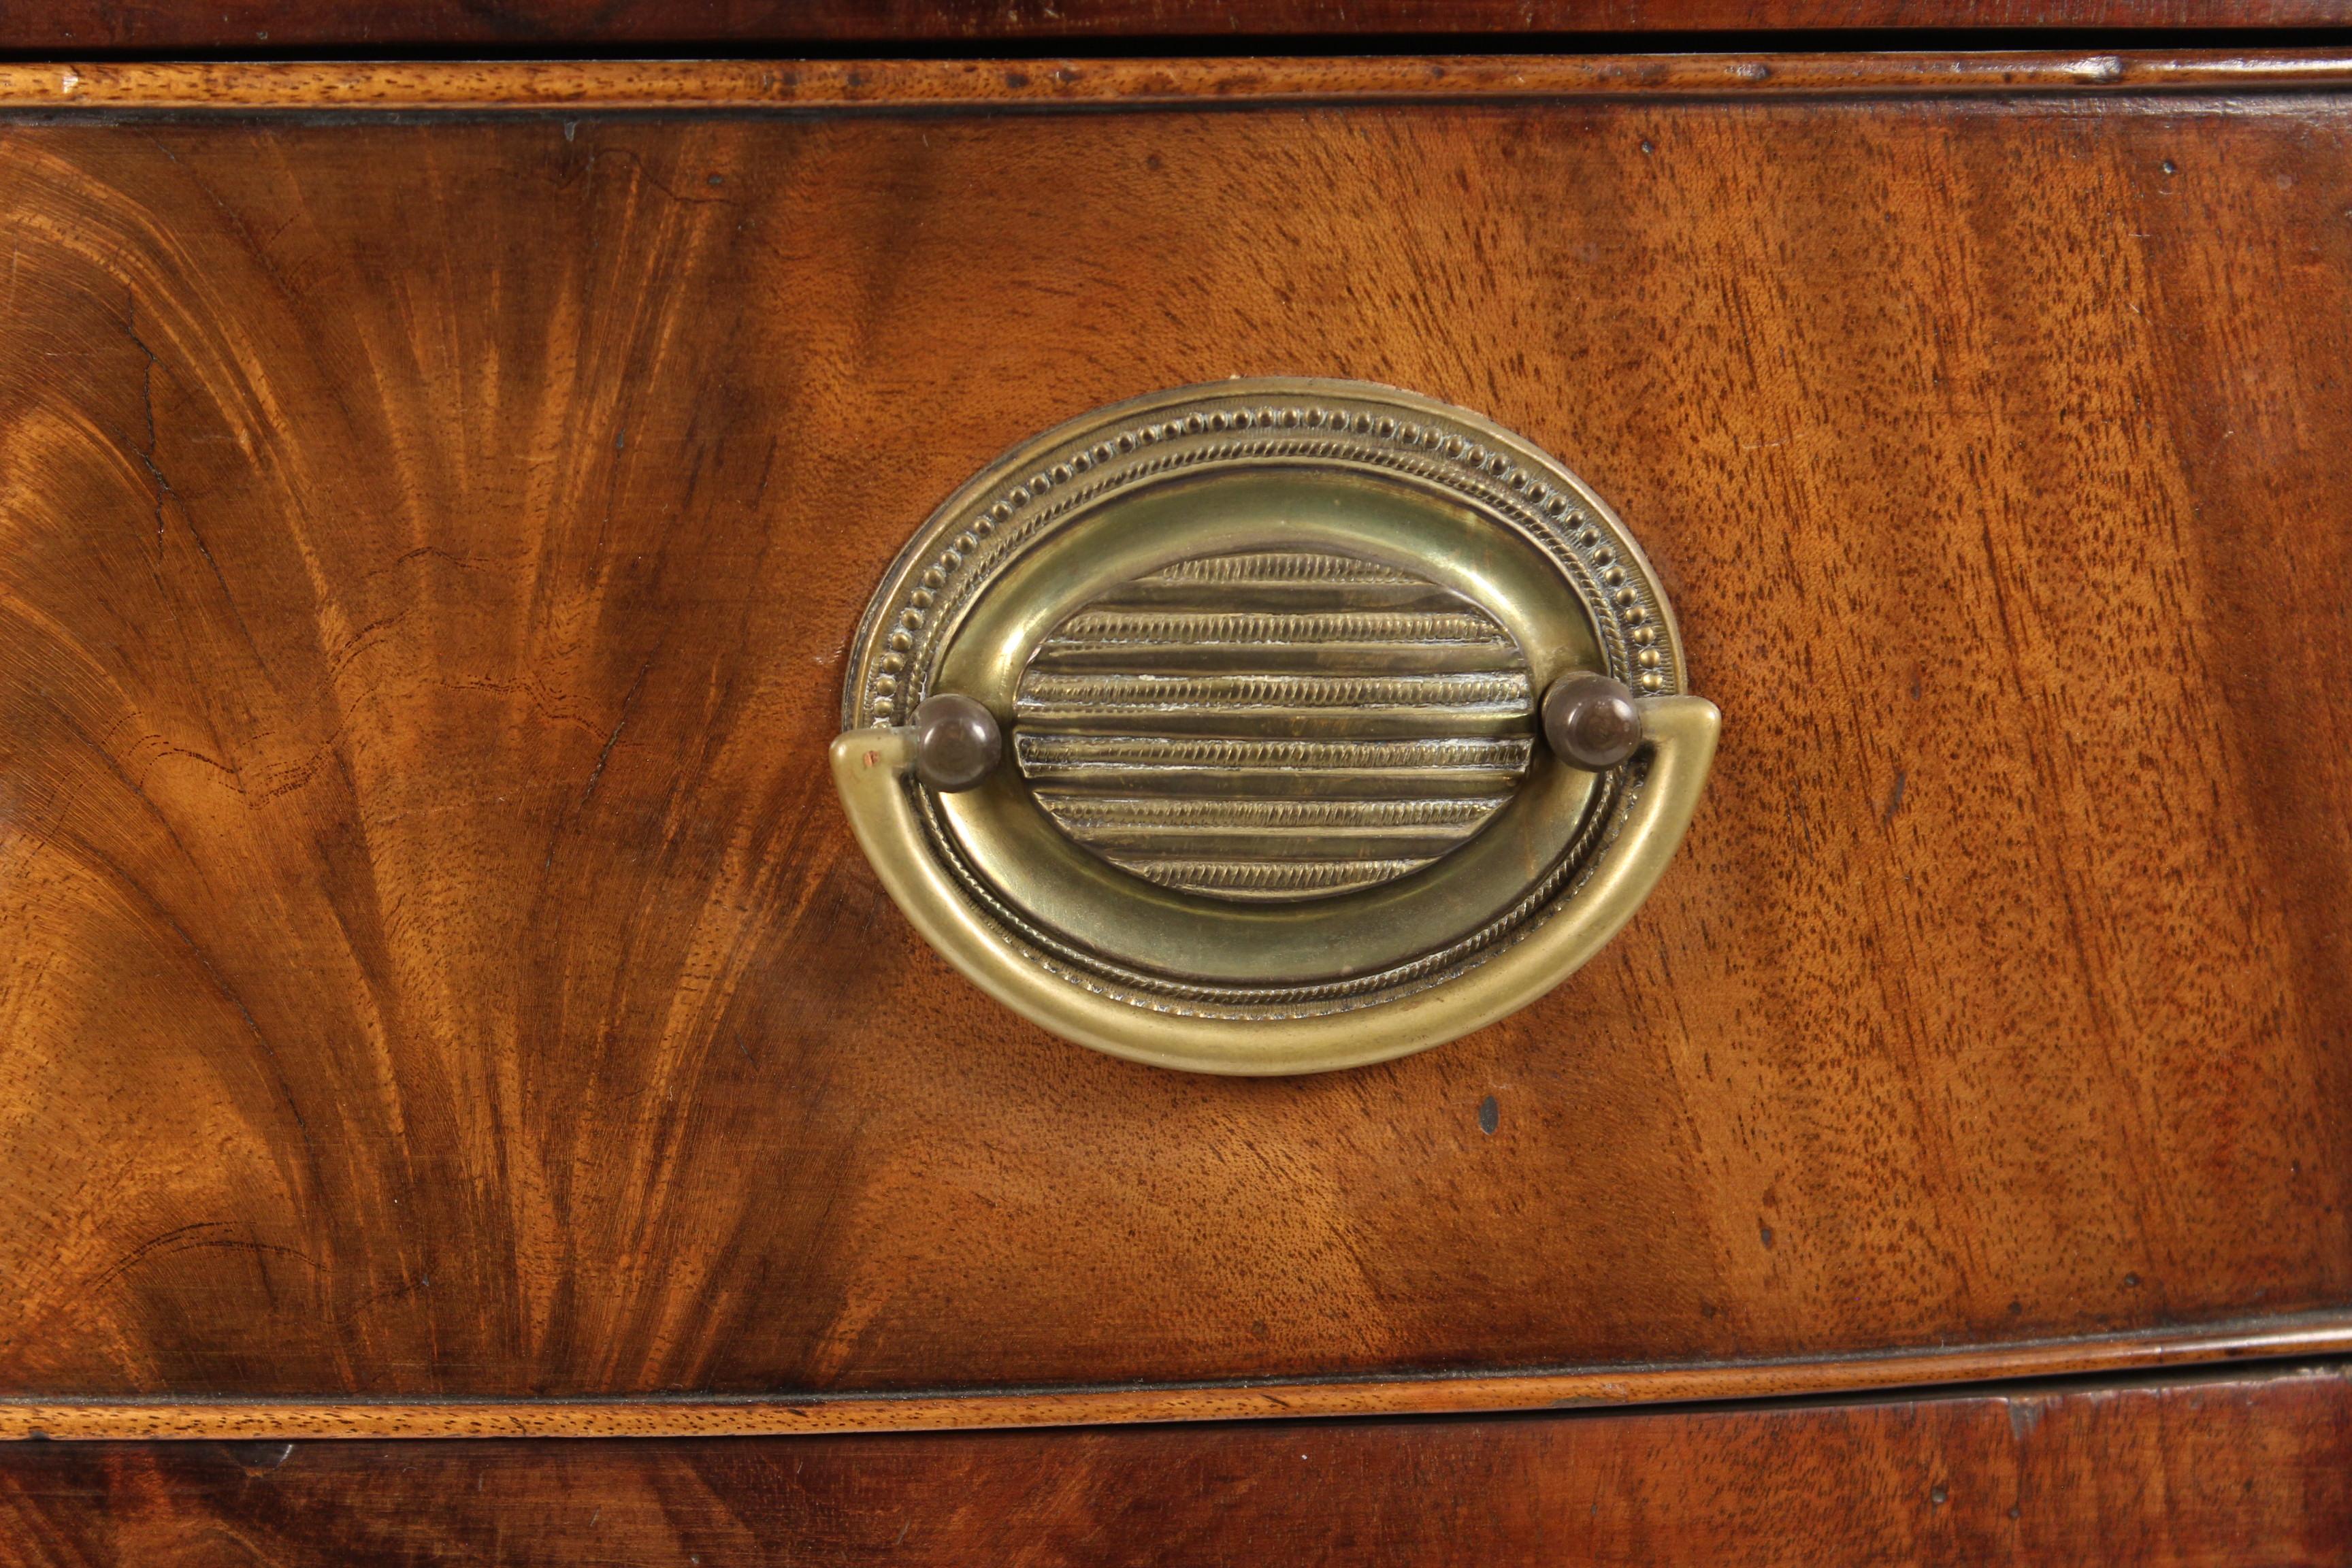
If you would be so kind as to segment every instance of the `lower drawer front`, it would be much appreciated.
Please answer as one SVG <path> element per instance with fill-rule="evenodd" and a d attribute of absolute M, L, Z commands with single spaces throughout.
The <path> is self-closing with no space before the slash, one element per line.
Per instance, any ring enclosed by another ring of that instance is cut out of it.
<path fill-rule="evenodd" d="M 1643 97 L 799 114 L 22 119 L 0 128 L 0 200 L 13 244 L 0 370 L 0 1392 L 18 1400 L 823 1394 L 1771 1362 L 2111 1334 L 2137 1345 L 2224 1321 L 2300 1312 L 2340 1338 L 2352 1289 L 2352 531 L 2351 121 L 2338 95 L 1943 98 Z M 1693 685 L 1726 716 L 1715 773 L 1680 858 L 1603 957 L 1520 1016 L 1408 1061 L 1296 1081 L 1213 1081 L 1111 1060 L 1043 1034 L 969 988 L 904 925 L 847 836 L 824 765 L 856 616 L 902 542 L 961 480 L 1026 435 L 1117 398 L 1243 374 L 1370 378 L 1481 410 L 1559 455 L 1624 513 L 1679 610 Z M 1362 1427 L 1311 1439 L 1476 1466 L 1697 1427 Z M 105 1478 L 161 1507 L 220 1458 L 16 1454 L 15 1474 Z M 731 1463 L 610 1452 L 615 1488 L 723 1512 Z M 1255 1453 L 1264 1436 L 1088 1437 L 1084 1454 Z M 483 1468 L 520 1500 L 554 1471 L 507 1451 L 401 1463 Z M 332 1482 L 363 1450 L 308 1451 L 254 1495 Z M 1041 1449 L 976 1443 L 874 1452 L 1014 1457 Z M 1784 1414 L 1755 1431 L 1895 1417 Z"/>
<path fill-rule="evenodd" d="M 207 1563 L 342 1568 L 485 1559 L 515 1565 L 736 1563 L 921 1565 L 1264 1563 L 1358 1568 L 1585 1563 L 1737 1565 L 2022 1561 L 2138 1567 L 2339 1562 L 2352 1533 L 2352 1402 L 2340 1370 L 2172 1386 L 1980 1394 L 1906 1404 L 1370 1423 L 1278 1423 L 1114 1430 L 692 1442 L 41 1444 L 0 1448 L 0 1553 L 47 1568 Z"/>

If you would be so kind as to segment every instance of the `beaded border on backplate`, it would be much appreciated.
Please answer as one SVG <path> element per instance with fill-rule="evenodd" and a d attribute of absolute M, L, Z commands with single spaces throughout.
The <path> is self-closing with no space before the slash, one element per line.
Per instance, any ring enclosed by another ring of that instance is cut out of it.
<path fill-rule="evenodd" d="M 1433 487 L 1536 545 L 1556 564 L 1588 612 L 1611 673 L 1643 696 L 1679 693 L 1683 663 L 1674 624 L 1642 553 L 1598 499 L 1558 462 L 1476 416 L 1401 391 L 1362 384 L 1229 382 L 1173 392 L 1088 414 L 1011 453 L 954 494 L 904 549 L 866 610 L 843 696 L 845 728 L 907 723 L 963 609 L 1022 553 L 1108 498 L 1139 486 L 1236 467 L 1290 462 L 1334 466 Z M 1234 1018 L 1308 1017 L 1384 1004 L 1447 982 L 1523 937 L 1577 892 L 1631 809 L 1647 770 L 1640 755 L 1607 773 L 1572 842 L 1512 907 L 1461 938 L 1377 973 L 1307 985 L 1219 984 L 1135 968 L 1032 921 L 971 866 L 928 792 L 910 784 L 933 851 L 976 905 L 1041 967 L 1091 992 L 1159 1012 Z"/>

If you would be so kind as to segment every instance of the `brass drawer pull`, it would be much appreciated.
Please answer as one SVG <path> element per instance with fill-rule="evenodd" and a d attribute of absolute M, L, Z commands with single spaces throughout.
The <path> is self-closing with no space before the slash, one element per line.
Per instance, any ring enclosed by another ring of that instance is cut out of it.
<path fill-rule="evenodd" d="M 1625 922 L 1661 874 L 1696 809 L 1718 729 L 1714 706 L 1685 692 L 1679 637 L 1649 566 L 1608 507 L 1552 458 L 1477 416 L 1382 386 L 1286 379 L 1181 390 L 1096 412 L 1018 449 L 956 492 L 905 551 L 872 602 L 856 646 L 832 763 L 853 829 L 887 890 L 929 942 L 992 995 L 1066 1038 L 1157 1065 L 1229 1073 L 1303 1073 L 1377 1061 L 1451 1039 L 1531 1002 L 1583 963 Z"/>

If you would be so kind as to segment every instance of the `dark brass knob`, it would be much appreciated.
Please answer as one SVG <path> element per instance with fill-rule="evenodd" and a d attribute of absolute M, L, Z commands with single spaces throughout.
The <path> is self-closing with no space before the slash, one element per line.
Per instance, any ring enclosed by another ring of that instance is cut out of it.
<path fill-rule="evenodd" d="M 1547 691 L 1541 706 L 1541 723 L 1546 741 L 1555 754 L 1577 766 L 1594 771 L 1615 766 L 1631 755 L 1643 739 L 1643 719 L 1630 689 L 1617 680 L 1597 673 L 1580 671 L 1559 678 Z"/>
<path fill-rule="evenodd" d="M 988 778 L 1002 760 L 1003 742 L 999 721 L 985 705 L 967 696 L 940 692 L 920 702 L 912 716 L 916 737 L 916 773 L 921 783 L 940 793 L 957 793 L 975 788 Z"/>

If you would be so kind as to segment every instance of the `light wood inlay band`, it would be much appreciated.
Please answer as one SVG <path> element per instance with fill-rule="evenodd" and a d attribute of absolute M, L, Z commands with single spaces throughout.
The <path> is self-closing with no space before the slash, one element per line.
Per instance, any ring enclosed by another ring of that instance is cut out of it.
<path fill-rule="evenodd" d="M 270 1439 L 441 1437 L 672 1437 L 901 1430 L 939 1430 L 1238 1419 L 1456 1414 L 1870 1392 L 2030 1377 L 2117 1373 L 2210 1363 L 2352 1353 L 2352 1311 L 2249 1321 L 2168 1335 L 2135 1334 L 1833 1358 L 1315 1382 L 1026 1389 L 983 1393 L 792 1396 L 656 1396 L 536 1399 L 0 1399 L 0 1439 Z"/>
<path fill-rule="evenodd" d="M 803 111 L 1191 107 L 1279 103 L 1406 102 L 1606 97 L 1754 97 L 2149 91 L 2235 93 L 2337 88 L 2352 81 L 2352 57 L 2340 50 L 2252 52 L 2210 50 L 2149 52 L 1991 51 L 1822 55 L 1724 54 L 1527 57 L 1039 60 L 0 63 L 0 111 L 79 109 L 121 111 L 233 110 L 578 112 L 730 109 Z"/>

